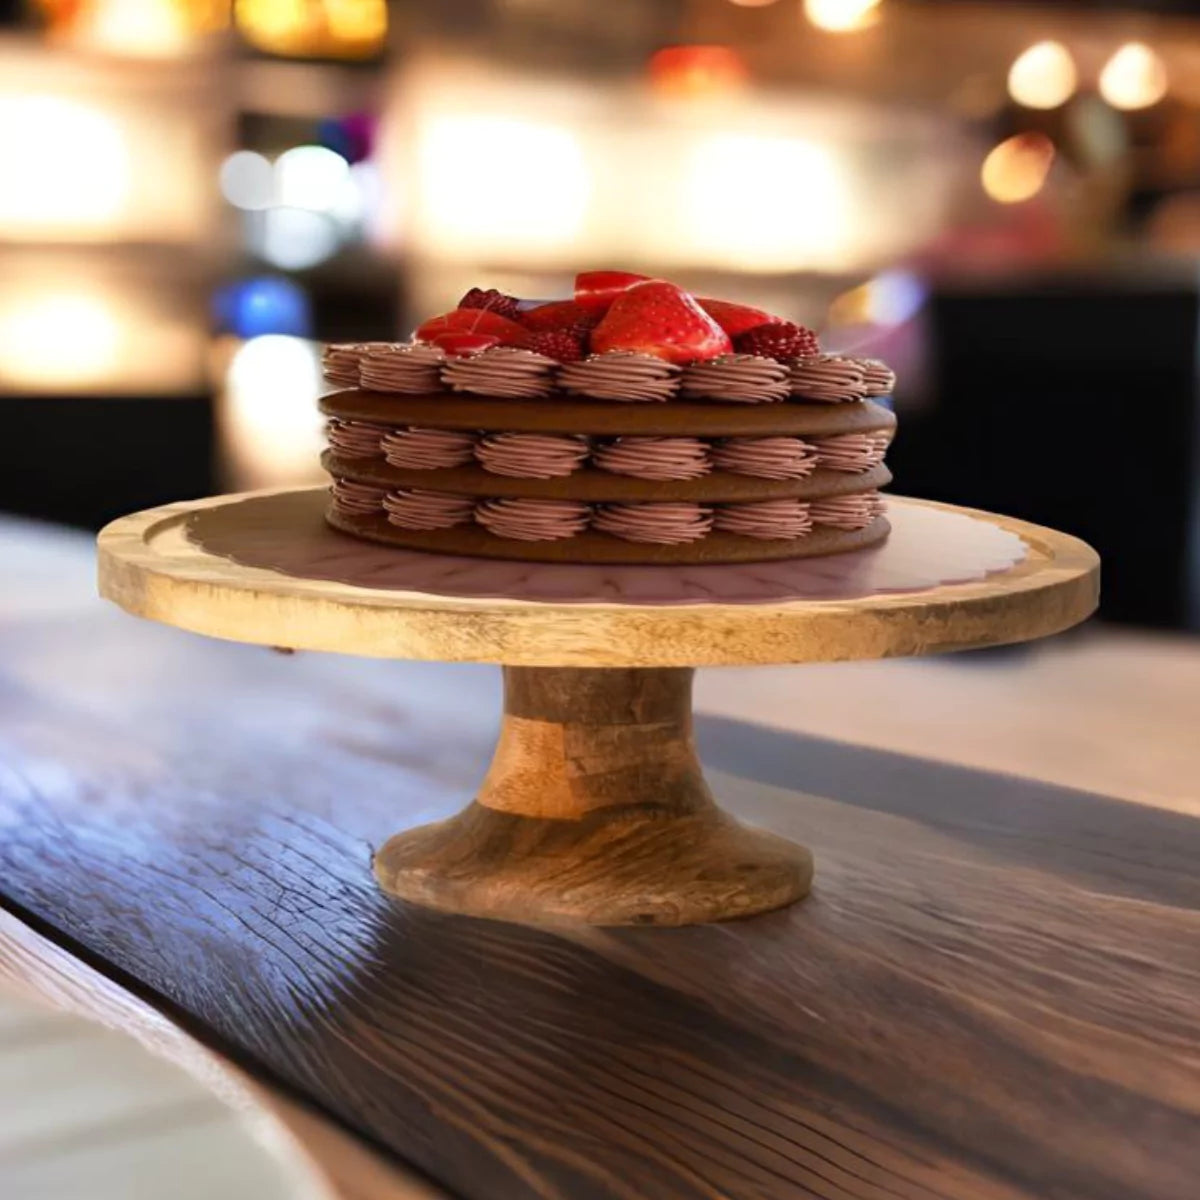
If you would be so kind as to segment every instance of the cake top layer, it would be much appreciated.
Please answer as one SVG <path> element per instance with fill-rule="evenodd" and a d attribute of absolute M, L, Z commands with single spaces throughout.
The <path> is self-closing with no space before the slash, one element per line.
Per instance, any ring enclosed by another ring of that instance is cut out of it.
<path fill-rule="evenodd" d="M 621 271 L 587 271 L 577 275 L 572 299 L 528 301 L 490 289 L 470 288 L 455 309 L 422 322 L 410 342 L 342 344 L 326 347 L 323 366 L 330 382 L 377 392 L 419 395 L 450 391 L 518 400 L 563 395 L 626 402 L 694 400 L 743 405 L 795 400 L 813 403 L 857 402 L 890 393 L 895 375 L 881 362 L 822 353 L 814 331 L 757 308 L 692 294 L 667 281 Z"/>

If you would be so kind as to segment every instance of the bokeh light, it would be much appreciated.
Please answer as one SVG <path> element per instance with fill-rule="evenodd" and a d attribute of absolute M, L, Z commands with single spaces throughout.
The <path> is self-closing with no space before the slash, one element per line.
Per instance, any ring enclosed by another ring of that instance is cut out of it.
<path fill-rule="evenodd" d="M 1139 42 L 1130 42 L 1120 47 L 1106 63 L 1100 75 L 1099 84 L 1101 95 L 1115 108 L 1128 111 L 1150 107 L 1164 98 L 1168 88 L 1168 74 L 1163 60 L 1150 46 Z"/>
<path fill-rule="evenodd" d="M 301 145 L 288 150 L 277 159 L 274 169 L 276 202 L 281 206 L 327 212 L 337 208 L 344 200 L 344 195 L 350 179 L 350 168 L 345 158 L 331 150 L 319 145 Z"/>
<path fill-rule="evenodd" d="M 66 290 L 28 293 L 16 297 L 0 311 L 0 376 L 13 384 L 46 388 L 86 387 L 104 382 L 118 365 L 122 351 L 120 326 L 111 304 L 98 295 Z"/>
<path fill-rule="evenodd" d="M 681 45 L 662 48 L 652 55 L 648 65 L 649 77 L 654 90 L 660 94 L 687 99 L 696 99 L 727 93 L 741 87 L 749 75 L 743 57 L 732 47 L 720 45 Z"/>
<path fill-rule="evenodd" d="M 464 114 L 433 117 L 422 130 L 418 155 L 422 231 L 432 249 L 456 258 L 492 251 L 502 244 L 512 253 L 534 255 L 570 251 L 584 226 L 593 190 L 592 173 L 577 135 L 565 127 L 509 117 Z"/>
<path fill-rule="evenodd" d="M 253 338 L 270 334 L 278 334 L 302 337 L 310 335 L 312 324 L 311 307 L 306 292 L 292 280 L 270 276 L 240 280 L 220 289 L 214 297 L 214 324 L 219 332 L 232 333 L 241 338 Z"/>
<path fill-rule="evenodd" d="M 255 217 L 250 229 L 250 244 L 255 253 L 273 266 L 287 270 L 304 270 L 318 265 L 333 256 L 340 246 L 339 229 L 328 215 L 305 209 L 286 207 L 274 207 Z"/>
<path fill-rule="evenodd" d="M 779 136 L 727 133 L 708 135 L 696 145 L 689 162 L 682 199 L 683 218 L 692 241 L 698 248 L 716 246 L 746 269 L 775 270 L 839 265 L 849 231 L 850 208 L 843 166 L 830 149 L 802 139 Z"/>
<path fill-rule="evenodd" d="M 250 44 L 267 53 L 292 57 L 318 57 L 364 58 L 378 54 L 384 46 L 388 25 L 387 0 L 236 0 L 234 11 L 236 28 Z"/>
<path fill-rule="evenodd" d="M 1008 76 L 1008 90 L 1013 100 L 1027 107 L 1037 109 L 1052 109 L 1058 107 L 1071 98 L 1077 88 L 1077 70 L 1071 53 L 1061 42 L 1046 40 L 1034 44 L 1021 53 L 1011 65 Z"/>
<path fill-rule="evenodd" d="M 130 195 L 130 166 L 128 150 L 121 128 L 107 114 L 80 102 L 55 95 L 0 95 L 0 226 L 97 233 L 119 219 Z"/>
<path fill-rule="evenodd" d="M 816 27 L 829 32 L 852 32 L 869 27 L 879 21 L 881 0 L 804 0 L 804 12 L 808 20 Z"/>
<path fill-rule="evenodd" d="M 262 155 L 246 149 L 229 155 L 220 166 L 219 181 L 222 193 L 228 202 L 238 208 L 250 211 L 265 209 L 273 203 L 275 191 L 275 180 L 272 164 Z"/>
<path fill-rule="evenodd" d="M 290 336 L 269 335 L 252 338 L 238 349 L 230 363 L 219 407 L 220 435 L 230 466 L 231 484 L 238 489 L 300 483 L 319 477 L 319 457 L 322 446 L 322 419 L 315 404 L 322 388 L 318 349 L 313 343 Z"/>
<path fill-rule="evenodd" d="M 1028 200 L 1037 195 L 1043 187 L 1055 157 L 1055 148 L 1050 139 L 1041 133 L 1029 132 L 1010 137 L 998 145 L 987 155 L 981 170 L 982 186 L 989 197 L 1001 203 L 1017 203 Z"/>

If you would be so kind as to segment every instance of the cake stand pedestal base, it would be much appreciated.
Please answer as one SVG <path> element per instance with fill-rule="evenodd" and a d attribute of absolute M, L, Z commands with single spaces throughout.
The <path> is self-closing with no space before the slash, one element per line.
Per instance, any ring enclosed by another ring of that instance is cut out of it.
<path fill-rule="evenodd" d="M 382 887 L 401 898 L 449 911 L 522 922 L 580 921 L 601 925 L 684 925 L 747 916 L 786 905 L 807 894 L 813 877 L 810 851 L 767 832 L 742 826 L 715 805 L 697 758 L 692 731 L 691 668 L 561 668 L 505 667 L 505 715 L 495 756 L 475 802 L 454 818 L 397 835 L 380 848 L 373 867 Z"/>

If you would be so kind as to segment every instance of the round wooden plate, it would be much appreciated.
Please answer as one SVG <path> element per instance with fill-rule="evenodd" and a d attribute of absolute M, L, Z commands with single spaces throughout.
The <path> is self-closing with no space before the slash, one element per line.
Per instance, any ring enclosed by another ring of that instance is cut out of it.
<path fill-rule="evenodd" d="M 1089 546 L 1073 537 L 1014 519 L 889 496 L 891 513 L 912 506 L 964 514 L 980 522 L 981 533 L 995 525 L 1024 539 L 1029 552 L 1019 565 L 974 582 L 828 601 L 668 605 L 625 603 L 578 603 L 442 596 L 303 578 L 237 563 L 189 542 L 184 525 L 193 514 L 237 503 L 246 497 L 222 497 L 170 505 L 125 517 L 108 526 L 99 537 L 100 592 L 135 614 L 225 639 L 379 657 L 489 662 L 533 666 L 681 666 L 828 661 L 906 655 L 1025 640 L 1055 633 L 1083 619 L 1096 605 L 1099 560 Z"/>
<path fill-rule="evenodd" d="M 904 655 L 1024 640 L 1055 633 L 1085 618 L 1096 606 L 1099 563 L 1094 551 L 1073 537 L 1007 518 L 889 497 L 889 514 L 900 520 L 911 507 L 967 516 L 987 542 L 998 526 L 1024 540 L 1027 554 L 1017 564 L 970 582 L 825 600 L 685 604 L 601 603 L 464 597 L 355 585 L 240 564 L 188 540 L 188 522 L 198 513 L 241 505 L 230 522 L 253 521 L 257 505 L 235 496 L 162 507 L 121 519 L 102 531 L 99 541 L 100 592 L 132 613 L 212 636 L 255 643 L 374 656 L 499 662 L 505 665 L 505 711 L 496 755 L 474 803 L 454 818 L 393 836 L 375 855 L 375 873 L 383 888 L 404 899 L 455 912 L 519 921 L 678 925 L 748 916 L 791 903 L 807 894 L 814 870 L 810 851 L 764 831 L 740 825 L 714 804 L 691 738 L 690 667 L 696 664 L 807 662 Z M 295 538 L 324 503 L 323 490 L 279 494 L 284 510 L 295 513 Z M 889 543 L 864 554 L 888 555 Z"/>

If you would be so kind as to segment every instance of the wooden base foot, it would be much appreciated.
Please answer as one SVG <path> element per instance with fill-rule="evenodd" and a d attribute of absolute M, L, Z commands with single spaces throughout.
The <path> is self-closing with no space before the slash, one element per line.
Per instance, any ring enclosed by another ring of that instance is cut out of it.
<path fill-rule="evenodd" d="M 702 775 L 691 736 L 690 669 L 611 669 L 505 668 L 505 717 L 496 755 L 476 802 L 456 817 L 395 836 L 376 855 L 375 872 L 384 889 L 402 898 L 445 910 L 522 922 L 582 921 L 594 924 L 682 925 L 744 917 L 788 904 L 807 894 L 813 873 L 809 851 L 767 832 L 744 827 L 716 807 Z"/>

